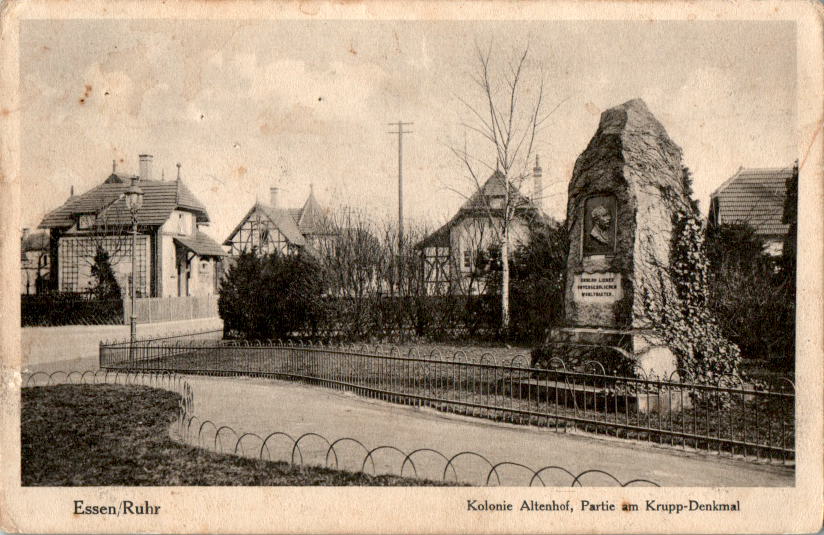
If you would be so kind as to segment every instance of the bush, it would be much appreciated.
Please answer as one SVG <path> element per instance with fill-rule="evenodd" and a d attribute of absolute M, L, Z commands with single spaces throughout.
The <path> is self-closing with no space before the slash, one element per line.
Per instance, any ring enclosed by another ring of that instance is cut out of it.
<path fill-rule="evenodd" d="M 229 270 L 220 288 L 218 303 L 219 313 L 224 322 L 224 332 L 228 334 L 234 332 L 247 339 L 286 339 L 298 331 L 316 332 L 322 309 L 323 284 L 320 268 L 316 261 L 304 253 L 286 256 L 275 254 L 259 257 L 253 253 L 243 253 Z"/>
<path fill-rule="evenodd" d="M 511 312 L 510 335 L 514 340 L 536 342 L 544 339 L 549 328 L 563 322 L 564 318 L 565 275 L 568 246 L 568 237 L 565 226 L 560 224 L 534 226 L 531 231 L 528 245 L 517 248 L 513 257 L 510 282 Z"/>
<path fill-rule="evenodd" d="M 123 302 L 119 295 L 115 298 L 105 299 L 98 299 L 91 293 L 48 292 L 43 294 L 21 295 L 21 326 L 99 325 L 122 325 L 124 321 Z"/>
<path fill-rule="evenodd" d="M 98 299 L 105 300 L 121 298 L 121 290 L 113 271 L 110 261 L 109 253 L 101 247 L 98 247 L 91 268 L 91 273 L 94 283 L 90 292 Z"/>
<path fill-rule="evenodd" d="M 748 224 L 726 224 L 708 228 L 705 241 L 709 265 L 709 306 L 715 316 L 724 335 L 741 347 L 742 357 L 773 362 L 792 362 L 794 335 L 794 294 L 777 260 L 764 253 L 764 242 Z"/>
<path fill-rule="evenodd" d="M 549 328 L 562 322 L 564 317 L 564 285 L 568 246 L 568 236 L 564 224 L 536 222 L 530 228 L 529 240 L 515 249 L 510 259 L 510 323 L 507 338 L 513 341 L 538 343 L 544 339 Z M 483 267 L 486 280 L 485 289 L 486 300 L 479 302 L 480 310 L 467 310 L 467 319 L 477 315 L 487 318 L 495 325 L 500 325 L 500 299 L 488 299 L 500 294 L 501 280 L 500 254 L 497 248 L 492 248 L 480 256 L 476 264 Z"/>

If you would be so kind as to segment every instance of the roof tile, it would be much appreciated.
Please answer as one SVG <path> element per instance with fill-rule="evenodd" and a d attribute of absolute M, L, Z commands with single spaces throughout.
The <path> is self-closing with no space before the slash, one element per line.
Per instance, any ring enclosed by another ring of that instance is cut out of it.
<path fill-rule="evenodd" d="M 782 219 L 786 192 L 786 182 L 793 174 L 793 168 L 742 169 L 742 168 L 712 194 L 712 198 L 717 200 L 718 208 L 718 223 L 746 223 L 752 226 L 757 234 L 764 235 L 786 234 L 789 226 L 782 223 Z"/>
<path fill-rule="evenodd" d="M 61 228 L 70 227 L 75 224 L 75 217 L 80 214 L 98 214 L 99 226 L 118 226 L 131 224 L 131 215 L 126 205 L 123 195 L 130 184 L 126 182 L 107 181 L 78 196 L 71 197 L 61 206 L 46 215 L 38 228 Z M 137 213 L 138 225 L 159 226 L 166 222 L 172 211 L 179 208 L 196 212 L 197 222 L 208 222 L 209 218 L 205 208 L 181 181 L 151 181 L 145 180 L 138 183 L 144 194 L 142 207 Z"/>

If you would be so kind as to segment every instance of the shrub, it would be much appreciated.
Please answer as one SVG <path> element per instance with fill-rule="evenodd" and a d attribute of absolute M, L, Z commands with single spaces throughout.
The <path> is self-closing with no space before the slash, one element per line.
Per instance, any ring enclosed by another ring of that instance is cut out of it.
<path fill-rule="evenodd" d="M 794 296 L 781 270 L 777 269 L 777 260 L 764 253 L 764 242 L 748 224 L 725 224 L 708 228 L 705 241 L 709 265 L 709 305 L 724 335 L 740 347 L 743 357 L 777 362 L 793 360 L 783 358 L 792 354 L 794 335 Z"/>
<path fill-rule="evenodd" d="M 218 301 L 219 314 L 224 321 L 224 331 L 229 334 L 234 332 L 247 339 L 272 339 L 287 338 L 297 331 L 316 332 L 322 309 L 323 284 L 319 264 L 306 254 L 286 255 L 275 254 L 259 257 L 252 253 L 244 253 L 237 258 L 237 262 L 229 270 L 221 286 Z"/>
<path fill-rule="evenodd" d="M 533 342 L 542 341 L 551 326 L 562 322 L 564 317 L 564 281 L 568 248 L 568 236 L 564 224 L 536 222 L 530 226 L 529 240 L 515 249 L 510 259 L 510 323 L 507 336 L 512 341 Z M 500 291 L 501 277 L 500 255 L 497 249 L 492 248 L 479 256 L 476 265 L 482 267 L 486 281 L 485 287 L 487 296 L 498 295 Z M 500 325 L 500 303 L 494 299 L 480 304 L 484 309 L 468 311 L 468 317 L 481 316 L 492 319 L 494 325 Z"/>
<path fill-rule="evenodd" d="M 91 291 L 95 298 L 103 300 L 116 299 L 121 299 L 121 291 L 111 265 L 109 253 L 103 247 L 98 247 L 96 251 L 90 271 L 94 282 Z"/>

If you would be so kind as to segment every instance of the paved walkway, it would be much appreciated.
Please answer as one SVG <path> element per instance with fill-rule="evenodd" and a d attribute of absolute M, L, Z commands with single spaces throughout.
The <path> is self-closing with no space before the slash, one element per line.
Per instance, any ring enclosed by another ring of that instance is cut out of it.
<path fill-rule="evenodd" d="M 306 433 L 319 433 L 324 439 L 310 435 L 299 441 L 304 463 L 324 465 L 330 442 L 347 437 L 354 438 L 370 449 L 380 446 L 392 446 L 405 453 L 387 448 L 375 451 L 365 470 L 370 473 L 399 473 L 405 455 L 417 449 L 435 449 L 447 458 L 464 451 L 472 451 L 482 455 L 493 464 L 504 462 L 518 463 L 536 470 L 546 466 L 561 466 L 574 475 L 590 470 L 603 470 L 624 483 L 637 479 L 647 479 L 664 486 L 753 486 L 757 487 L 792 486 L 795 478 L 791 469 L 656 447 L 652 445 L 579 433 L 567 433 L 533 427 L 511 425 L 388 403 L 321 387 L 267 379 L 242 377 L 219 378 L 193 376 L 186 378 L 194 389 L 195 413 L 200 420 L 211 420 L 218 426 L 228 425 L 238 434 L 254 433 L 262 437 L 276 431 L 287 433 L 295 439 Z M 447 477 L 482 485 L 491 469 L 487 461 L 473 455 L 462 455 L 454 460 L 455 472 L 449 470 Z M 430 451 L 422 451 L 411 456 L 418 476 L 441 480 L 446 464 L 444 457 Z M 334 446 L 341 469 L 360 470 L 367 451 L 353 441 L 341 441 Z M 97 369 L 96 357 L 31 365 L 26 371 L 63 371 Z M 524 486 L 529 484 L 533 472 L 513 465 L 505 465 L 496 469 L 503 485 Z M 290 460 L 293 441 L 279 435 L 268 439 L 267 449 L 272 460 Z M 540 475 L 547 486 L 569 486 L 573 477 L 558 470 L 547 470 Z M 583 486 L 614 485 L 615 481 L 603 474 L 593 472 L 581 477 Z M 257 457 L 261 447 L 261 439 L 247 435 L 239 447 L 245 454 Z M 221 431 L 218 447 L 231 451 L 238 440 L 229 429 Z M 203 442 L 213 449 L 216 428 L 208 424 L 203 427 Z M 195 440 L 200 425 L 196 419 L 190 429 Z M 412 464 L 403 465 L 403 475 L 413 475 Z"/>
<path fill-rule="evenodd" d="M 759 465 L 742 461 L 655 447 L 651 445 L 538 428 L 496 423 L 362 398 L 353 394 L 319 387 L 265 379 L 189 377 L 194 391 L 195 413 L 201 420 L 210 419 L 218 426 L 227 425 L 239 434 L 255 433 L 263 438 L 275 431 L 287 433 L 295 439 L 306 433 L 320 433 L 326 440 L 311 435 L 299 441 L 304 463 L 324 465 L 329 443 L 347 436 L 356 439 L 369 449 L 385 445 L 410 453 L 416 449 L 431 448 L 449 457 L 464 451 L 476 451 L 494 464 L 505 461 L 522 464 L 534 470 L 551 465 L 561 466 L 575 475 L 592 469 L 606 471 L 623 483 L 636 479 L 647 479 L 664 486 L 793 486 L 793 470 L 782 467 Z M 459 480 L 481 485 L 490 471 L 490 465 L 475 455 L 463 455 L 454 461 Z M 446 459 L 433 452 L 421 451 L 412 457 L 418 476 L 442 479 Z M 360 470 L 367 451 L 351 440 L 335 444 L 340 469 Z M 373 453 L 375 471 L 398 473 L 405 455 L 386 447 Z M 503 465 L 498 470 L 502 485 L 521 486 L 529 485 L 532 473 L 514 465 Z M 282 436 L 273 436 L 266 445 L 272 459 L 288 460 L 292 454 L 292 442 Z M 558 470 L 548 470 L 540 475 L 547 486 L 568 486 L 573 478 Z M 583 486 L 611 486 L 616 482 L 604 474 L 593 472 L 582 477 Z M 241 443 L 241 450 L 257 457 L 262 440 L 249 435 Z M 223 450 L 233 450 L 237 439 L 229 429 L 221 431 L 219 443 Z M 203 440 L 214 447 L 215 428 L 207 424 L 203 429 Z M 412 476 L 412 466 L 407 463 L 403 474 Z M 195 436 L 200 426 L 196 419 L 191 431 Z M 366 472 L 372 472 L 372 464 L 368 464 Z"/>
<path fill-rule="evenodd" d="M 91 326 L 75 325 L 73 326 L 41 327 L 24 327 L 21 331 L 22 366 L 33 366 L 41 364 L 85 358 L 98 357 L 99 343 L 104 340 L 127 340 L 129 336 L 129 325 L 95 325 Z M 139 337 L 166 336 L 177 333 L 221 330 L 223 325 L 221 318 L 203 318 L 200 319 L 138 324 L 137 331 Z"/>

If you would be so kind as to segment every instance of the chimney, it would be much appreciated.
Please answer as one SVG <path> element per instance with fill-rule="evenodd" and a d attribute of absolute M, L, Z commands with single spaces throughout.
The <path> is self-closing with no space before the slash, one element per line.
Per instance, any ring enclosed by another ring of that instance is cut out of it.
<path fill-rule="evenodd" d="M 538 154 L 536 155 L 535 166 L 533 169 L 534 185 L 533 202 L 539 209 L 543 210 L 543 204 L 542 200 L 543 194 L 542 169 L 540 166 Z"/>
<path fill-rule="evenodd" d="M 139 157 L 139 180 L 142 181 L 151 180 L 151 168 L 153 156 L 148 154 L 140 154 Z"/>
<path fill-rule="evenodd" d="M 280 209 L 279 200 L 279 196 L 280 188 L 276 187 L 270 187 L 270 206 L 274 209 Z"/>
<path fill-rule="evenodd" d="M 22 231 L 22 240 L 25 241 L 25 240 L 28 236 L 30 232 L 30 228 L 23 228 Z"/>

